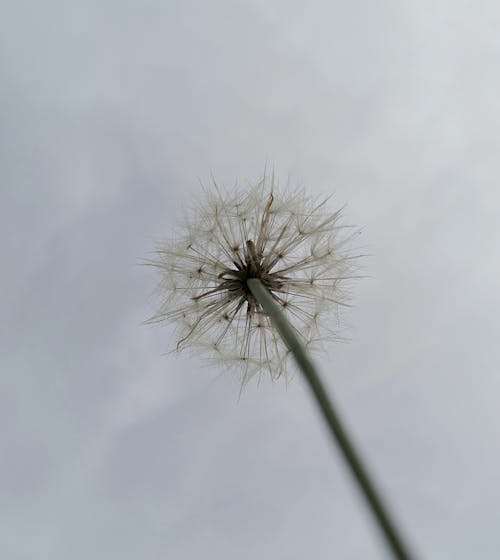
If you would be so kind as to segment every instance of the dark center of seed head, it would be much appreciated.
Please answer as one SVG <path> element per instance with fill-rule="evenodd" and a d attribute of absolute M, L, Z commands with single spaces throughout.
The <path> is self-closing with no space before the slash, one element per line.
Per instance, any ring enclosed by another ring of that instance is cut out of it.
<path fill-rule="evenodd" d="M 267 271 L 262 268 L 262 254 L 260 256 L 253 240 L 250 239 L 246 241 L 246 247 L 243 258 L 239 261 L 233 261 L 236 269 L 228 269 L 218 276 L 225 282 L 220 286 L 231 292 L 236 296 L 238 291 L 243 294 L 253 310 L 257 304 L 247 283 L 249 279 L 256 278 L 260 279 L 263 284 L 270 289 L 275 289 L 280 287 L 280 283 L 271 277 Z"/>

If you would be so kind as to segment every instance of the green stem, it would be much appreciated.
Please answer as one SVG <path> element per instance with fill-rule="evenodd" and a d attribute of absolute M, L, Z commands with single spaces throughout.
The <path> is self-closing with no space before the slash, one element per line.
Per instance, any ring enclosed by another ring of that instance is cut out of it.
<path fill-rule="evenodd" d="M 353 476 L 357 481 L 364 496 L 395 558 L 402 560 L 410 560 L 411 556 L 397 528 L 381 498 L 376 488 L 338 415 L 331 399 L 328 395 L 318 374 L 303 345 L 298 338 L 294 330 L 268 290 L 264 286 L 259 279 L 255 278 L 247 280 L 249 289 L 268 315 L 294 357 L 305 377 L 321 411 L 331 434 L 340 448 Z"/>

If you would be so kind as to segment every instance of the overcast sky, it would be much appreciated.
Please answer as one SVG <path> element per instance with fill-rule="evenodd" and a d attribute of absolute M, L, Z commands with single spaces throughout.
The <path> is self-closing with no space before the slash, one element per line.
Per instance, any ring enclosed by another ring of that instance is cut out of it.
<path fill-rule="evenodd" d="M 421 558 L 444 560 L 495 559 L 500 555 L 500 358 L 499 329 L 500 225 L 500 9 L 497 2 L 435 1 L 223 1 L 1 0 L 0 7 L 0 333 L 0 557 L 11 560 L 166 559 L 380 559 L 388 557 L 364 505 L 330 442 L 299 375 L 289 383 L 250 385 L 238 402 L 238 383 L 192 358 L 163 355 L 171 345 L 168 330 L 140 325 L 156 308 L 150 294 L 157 278 L 137 262 L 150 254 L 155 240 L 167 236 L 184 206 L 214 174 L 224 184 L 257 180 L 267 161 L 275 165 L 280 180 L 305 185 L 313 193 L 333 194 L 332 209 L 347 203 L 346 220 L 363 228 L 367 277 L 356 285 L 356 307 L 347 314 L 351 342 L 331 345 L 318 364 L 352 431 Z"/>

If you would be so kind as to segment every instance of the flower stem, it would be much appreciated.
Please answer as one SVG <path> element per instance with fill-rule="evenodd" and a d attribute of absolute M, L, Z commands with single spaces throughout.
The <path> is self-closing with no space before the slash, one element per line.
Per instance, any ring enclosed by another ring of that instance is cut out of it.
<path fill-rule="evenodd" d="M 305 377 L 321 411 L 331 434 L 340 448 L 351 472 L 358 484 L 395 558 L 402 560 L 410 560 L 411 556 L 403 540 L 401 535 L 392 519 L 363 463 L 339 417 L 334 405 L 327 393 L 314 365 L 308 356 L 305 348 L 298 338 L 293 328 L 269 292 L 259 279 L 253 278 L 247 281 L 249 289 L 268 315 L 294 357 L 298 365 Z"/>

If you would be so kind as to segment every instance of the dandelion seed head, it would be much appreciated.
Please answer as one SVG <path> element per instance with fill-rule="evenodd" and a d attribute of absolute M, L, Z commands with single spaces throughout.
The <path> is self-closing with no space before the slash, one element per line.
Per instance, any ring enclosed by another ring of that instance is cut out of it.
<path fill-rule="evenodd" d="M 326 207 L 328 199 L 318 200 L 308 196 L 300 189 L 280 189 L 273 177 L 264 176 L 257 184 L 226 191 L 214 183 L 211 189 L 204 189 L 204 196 L 184 219 L 175 238 L 158 246 L 155 259 L 150 263 L 159 269 L 161 275 L 157 290 L 161 304 L 150 322 L 169 322 L 175 326 L 176 350 L 191 349 L 204 355 L 210 362 L 227 367 L 235 366 L 242 372 L 244 383 L 254 375 L 267 372 L 274 380 L 285 373 L 289 352 L 260 305 L 247 286 L 247 279 L 258 278 L 280 306 L 305 346 L 311 350 L 321 346 L 324 339 L 338 338 L 338 332 L 327 324 L 333 314 L 338 315 L 339 307 L 348 305 L 356 258 L 352 253 L 352 239 L 357 232 L 341 223 L 342 211 L 330 212 Z"/>

